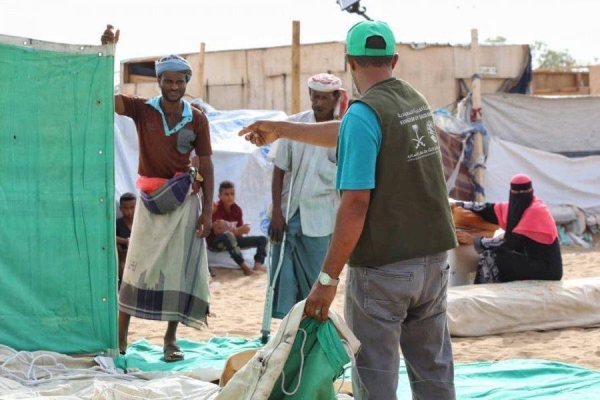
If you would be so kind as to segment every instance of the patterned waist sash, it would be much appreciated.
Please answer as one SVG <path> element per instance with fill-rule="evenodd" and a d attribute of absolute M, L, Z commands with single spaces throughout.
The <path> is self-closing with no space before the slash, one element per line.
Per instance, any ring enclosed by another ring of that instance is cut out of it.
<path fill-rule="evenodd" d="M 148 183 L 157 181 L 155 178 L 140 177 L 137 182 L 137 186 L 141 189 L 140 194 L 143 203 L 149 211 L 155 214 L 166 214 L 176 209 L 183 204 L 197 173 L 195 169 L 190 169 L 189 171 L 180 174 L 168 180 L 161 186 L 150 193 L 143 189 L 148 189 Z"/>

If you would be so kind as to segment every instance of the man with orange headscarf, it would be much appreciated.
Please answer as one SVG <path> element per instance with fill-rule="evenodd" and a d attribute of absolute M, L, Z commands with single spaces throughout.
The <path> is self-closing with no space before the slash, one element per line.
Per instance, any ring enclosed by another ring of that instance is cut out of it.
<path fill-rule="evenodd" d="M 272 315 L 276 318 L 284 318 L 296 303 L 306 298 L 318 276 L 334 229 L 336 194 L 335 186 L 336 166 L 336 158 L 335 149 L 316 146 L 280 138 L 271 149 L 269 157 L 274 163 L 272 183 L 272 200 L 273 208 L 269 234 L 272 244 L 272 266 L 278 266 L 281 242 L 285 240 L 283 259 L 275 286 Z M 287 121 L 311 123 L 324 122 L 340 119 L 348 105 L 348 97 L 342 86 L 341 79 L 331 74 L 322 73 L 309 77 L 307 83 L 312 109 L 290 116 Z M 275 268 L 271 268 L 271 278 L 275 278 Z M 291 197 L 288 210 L 288 195 Z"/>

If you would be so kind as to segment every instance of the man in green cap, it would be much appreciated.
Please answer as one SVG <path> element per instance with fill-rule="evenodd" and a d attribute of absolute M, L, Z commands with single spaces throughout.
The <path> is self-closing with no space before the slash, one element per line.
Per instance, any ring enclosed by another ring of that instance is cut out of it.
<path fill-rule="evenodd" d="M 343 192 L 331 243 L 319 277 L 306 301 L 305 312 L 309 317 L 325 321 L 336 292 L 337 280 L 347 261 L 349 268 L 346 279 L 345 319 L 363 346 L 357 357 L 357 371 L 353 371 L 354 397 L 368 399 L 395 399 L 398 381 L 399 361 L 398 344 L 403 353 L 414 399 L 455 399 L 453 359 L 446 313 L 446 294 L 449 270 L 445 252 L 457 245 L 446 188 L 437 136 L 429 105 L 423 96 L 407 83 L 394 77 L 393 70 L 398 61 L 394 35 L 387 24 L 377 21 L 364 21 L 353 26 L 347 34 L 346 57 L 355 84 L 362 97 L 351 104 L 341 123 L 331 122 L 310 125 L 260 121 L 239 132 L 255 144 L 264 144 L 281 137 L 338 148 L 337 188 Z"/>

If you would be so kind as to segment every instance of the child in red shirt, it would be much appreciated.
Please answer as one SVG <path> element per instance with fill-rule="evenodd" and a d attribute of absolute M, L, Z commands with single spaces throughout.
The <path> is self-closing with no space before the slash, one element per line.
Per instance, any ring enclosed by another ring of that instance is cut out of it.
<path fill-rule="evenodd" d="M 264 236 L 243 236 L 250 232 L 250 225 L 243 222 L 243 215 L 242 210 L 235 202 L 235 188 L 232 182 L 228 181 L 222 181 L 219 187 L 219 200 L 214 207 L 212 216 L 213 224 L 212 230 L 206 240 L 209 250 L 219 252 L 227 250 L 232 258 L 240 267 L 245 275 L 252 275 L 258 272 L 265 272 L 264 262 L 266 255 L 267 238 Z M 254 257 L 255 263 L 252 270 L 245 262 L 241 250 L 241 249 L 255 247 L 257 249 Z"/>

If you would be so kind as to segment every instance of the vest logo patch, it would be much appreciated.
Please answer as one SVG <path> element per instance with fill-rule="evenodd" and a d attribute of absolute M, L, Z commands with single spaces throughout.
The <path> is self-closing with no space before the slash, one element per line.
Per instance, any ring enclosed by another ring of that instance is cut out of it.
<path fill-rule="evenodd" d="M 432 119 L 430 109 L 426 104 L 421 107 L 397 114 L 398 119 L 401 126 L 410 124 L 410 132 L 412 133 L 411 142 L 411 148 L 408 155 L 408 161 L 414 161 L 428 156 L 437 154 L 439 150 L 439 146 L 434 123 Z"/>

